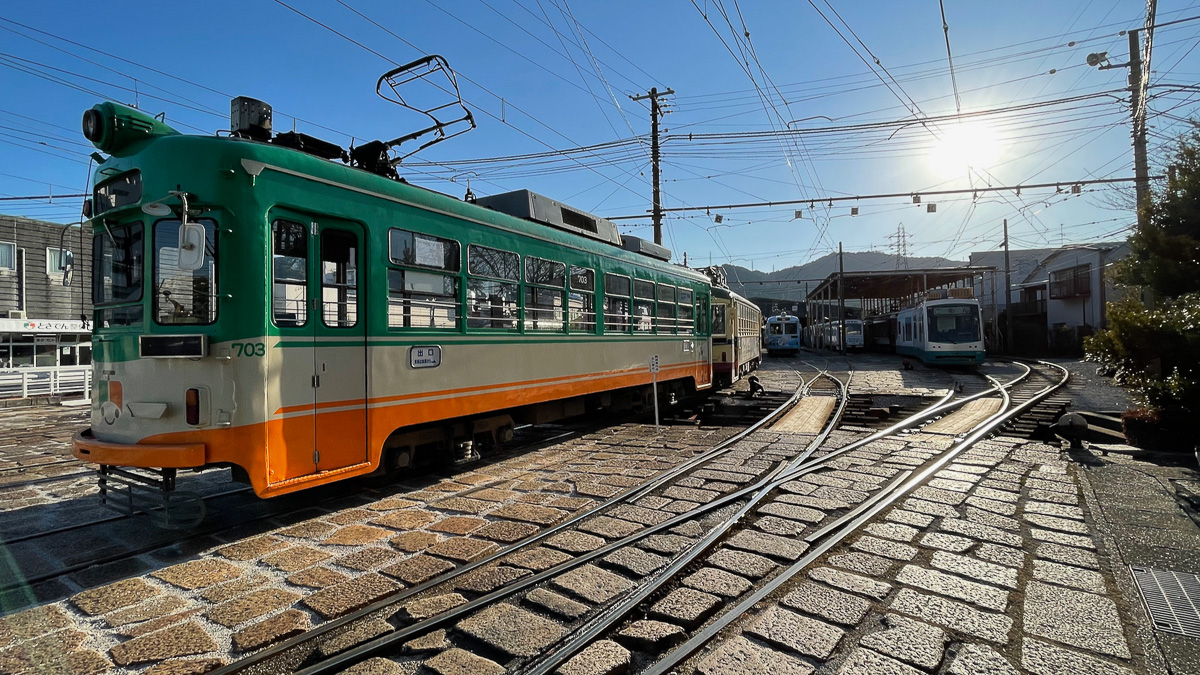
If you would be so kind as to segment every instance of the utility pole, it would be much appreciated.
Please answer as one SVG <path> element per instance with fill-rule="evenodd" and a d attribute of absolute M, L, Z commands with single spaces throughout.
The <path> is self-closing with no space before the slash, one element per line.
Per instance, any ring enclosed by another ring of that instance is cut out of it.
<path fill-rule="evenodd" d="M 662 109 L 659 103 L 659 97 L 673 95 L 674 91 L 669 88 L 661 92 L 656 87 L 650 89 L 646 95 L 630 96 L 633 101 L 639 101 L 649 99 L 651 104 L 651 128 L 652 132 L 651 147 L 652 177 L 652 216 L 654 232 L 654 244 L 662 245 L 662 212 L 660 178 L 660 164 L 659 121 L 663 113 Z"/>
<path fill-rule="evenodd" d="M 838 283 L 838 298 L 839 306 L 838 310 L 839 326 L 839 341 L 838 348 L 840 353 L 845 354 L 845 308 L 844 285 L 844 275 L 843 252 L 842 242 L 839 242 L 838 261 L 839 268 Z"/>
<path fill-rule="evenodd" d="M 1129 65 L 1130 72 L 1129 79 L 1131 95 L 1132 117 L 1132 135 L 1134 151 L 1135 167 L 1136 206 L 1139 230 L 1146 225 L 1144 211 L 1149 201 L 1149 174 L 1146 143 L 1146 108 L 1144 99 L 1142 61 L 1140 50 L 1139 31 L 1133 30 L 1128 32 L 1128 40 L 1130 55 Z"/>
<path fill-rule="evenodd" d="M 1006 322 L 1005 353 L 1013 353 L 1013 342 L 1014 318 L 1011 300 L 1011 286 L 1010 249 L 1007 223 L 1007 219 L 1003 219 L 1004 251 L 1005 277 L 1004 289 L 1005 293 Z"/>

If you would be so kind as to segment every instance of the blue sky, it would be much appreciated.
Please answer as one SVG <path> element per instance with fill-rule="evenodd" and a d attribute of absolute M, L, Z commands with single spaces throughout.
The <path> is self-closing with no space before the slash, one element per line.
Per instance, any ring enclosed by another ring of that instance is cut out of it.
<path fill-rule="evenodd" d="M 628 97 L 655 86 L 675 89 L 663 125 L 663 201 L 666 208 L 801 199 L 813 205 L 672 213 L 666 221 L 666 245 L 693 264 L 729 262 L 762 270 L 787 268 L 837 249 L 890 251 L 888 237 L 904 224 L 910 255 L 965 256 L 1000 246 L 1001 221 L 1007 217 L 1015 247 L 1121 239 L 1134 220 L 1125 192 L 1096 186 L 1070 195 L 1070 181 L 1132 176 L 1128 103 L 1121 100 L 1127 69 L 1096 70 L 1083 64 L 1088 53 L 1108 51 L 1114 64 L 1127 61 L 1127 39 L 1118 33 L 1144 22 L 1144 0 L 945 2 L 955 68 L 952 82 L 937 0 L 771 2 L 698 0 L 628 1 L 513 0 L 286 2 L 328 29 L 273 0 L 212 0 L 199 9 L 166 2 L 149 12 L 83 2 L 7 3 L 0 19 L 0 196 L 78 193 L 86 186 L 90 147 L 79 132 L 81 112 L 104 98 L 137 105 L 189 134 L 227 129 L 230 96 L 249 95 L 274 105 L 276 130 L 296 129 L 341 144 L 401 136 L 420 122 L 373 92 L 379 74 L 429 52 L 443 55 L 454 69 L 479 128 L 406 159 L 400 174 L 419 184 L 462 197 L 468 177 L 477 195 L 528 188 L 604 216 L 644 214 L 650 204 L 649 111 Z M 1200 82 L 1200 20 L 1164 28 L 1155 34 L 1150 113 L 1152 150 L 1185 128 L 1200 94 L 1167 86 Z M 925 197 L 918 206 L 909 197 L 823 203 L 819 198 L 1059 181 L 1068 189 Z M 3 203 L 0 211 L 65 222 L 77 218 L 79 199 Z M 1200 1 L 1160 1 L 1158 22 L 1200 15 Z M 649 217 L 622 223 L 622 231 L 649 238 Z M 595 144 L 602 148 L 546 158 L 548 152 Z M 476 160 L 529 154 L 536 156 L 496 163 Z"/>

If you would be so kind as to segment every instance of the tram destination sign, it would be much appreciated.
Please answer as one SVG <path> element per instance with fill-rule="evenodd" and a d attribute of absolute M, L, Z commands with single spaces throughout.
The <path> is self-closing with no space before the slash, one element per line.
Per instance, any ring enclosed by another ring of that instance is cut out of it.
<path fill-rule="evenodd" d="M 441 346 L 414 346 L 409 349 L 410 361 L 410 366 L 415 369 L 424 368 L 435 368 L 441 365 Z"/>

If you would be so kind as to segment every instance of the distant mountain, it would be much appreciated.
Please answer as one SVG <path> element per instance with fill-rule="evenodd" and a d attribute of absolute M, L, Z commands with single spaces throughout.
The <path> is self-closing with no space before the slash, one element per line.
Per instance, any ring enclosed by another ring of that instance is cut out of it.
<path fill-rule="evenodd" d="M 734 265 L 724 265 L 728 284 L 732 290 L 745 297 L 756 299 L 803 301 L 805 293 L 805 281 L 811 289 L 830 275 L 838 272 L 838 257 L 835 252 L 802 265 L 790 267 L 773 272 L 756 271 Z M 905 265 L 897 265 L 897 256 L 878 252 L 856 252 L 843 254 L 844 272 L 881 271 L 896 270 L 900 267 L 911 269 L 927 269 L 964 266 L 969 263 L 937 257 L 909 257 L 904 260 Z M 793 280 L 799 282 L 794 284 L 776 283 Z"/>

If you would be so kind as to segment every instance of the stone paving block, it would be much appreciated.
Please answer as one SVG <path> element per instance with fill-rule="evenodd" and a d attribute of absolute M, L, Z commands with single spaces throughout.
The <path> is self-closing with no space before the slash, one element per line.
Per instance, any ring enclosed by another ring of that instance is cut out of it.
<path fill-rule="evenodd" d="M 279 589 L 262 589 L 239 597 L 216 606 L 204 613 L 205 618 L 226 627 L 231 628 L 250 620 L 289 605 L 300 599 L 300 595 Z"/>
<path fill-rule="evenodd" d="M 806 617 L 778 606 L 771 606 L 763 612 L 744 629 L 745 633 L 801 654 L 824 660 L 828 659 L 845 633 L 841 629 L 818 620 Z"/>
<path fill-rule="evenodd" d="M 399 580 L 410 586 L 420 584 L 448 571 L 456 567 L 453 563 L 424 554 L 419 554 L 379 570 L 384 574 Z"/>
<path fill-rule="evenodd" d="M 310 626 L 308 615 L 300 610 L 291 609 L 234 633 L 232 637 L 232 643 L 235 651 L 247 651 L 260 648 L 306 631 Z"/>
<path fill-rule="evenodd" d="M 459 648 L 454 648 L 443 652 L 424 662 L 422 666 L 439 675 L 502 675 L 506 672 L 504 668 L 495 662 Z"/>
<path fill-rule="evenodd" d="M 509 521 L 498 521 L 489 523 L 474 533 L 476 537 L 487 539 L 498 542 L 508 544 L 516 542 L 526 538 L 539 531 L 538 527 L 532 524 Z"/>
<path fill-rule="evenodd" d="M 811 524 L 819 523 L 827 516 L 824 511 L 794 504 L 779 502 L 772 502 L 758 509 L 758 514 L 770 515 Z"/>
<path fill-rule="evenodd" d="M 890 522 L 874 523 L 867 526 L 866 530 L 875 536 L 902 542 L 910 542 L 916 535 L 919 531 L 911 526 Z"/>
<path fill-rule="evenodd" d="M 897 576 L 898 582 L 964 601 L 989 609 L 1003 612 L 1007 606 L 1008 593 L 983 584 L 965 580 L 953 575 L 912 565 L 906 565 Z"/>
<path fill-rule="evenodd" d="M 370 573 L 346 582 L 325 588 L 303 599 L 303 603 L 326 619 L 336 618 L 372 603 L 403 588 L 402 586 L 376 573 Z"/>
<path fill-rule="evenodd" d="M 1080 503 L 1077 494 L 1071 494 L 1046 490 L 1039 490 L 1035 489 L 1028 491 L 1028 496 L 1032 500 L 1051 502 L 1071 506 L 1076 506 Z"/>
<path fill-rule="evenodd" d="M 1070 534 L 1055 531 L 1036 528 L 1030 528 L 1030 536 L 1035 540 L 1057 544 L 1064 546 L 1093 550 L 1097 547 L 1090 537 Z"/>
<path fill-rule="evenodd" d="M 856 552 L 832 556 L 827 560 L 830 564 L 862 574 L 873 577 L 883 577 L 894 567 L 894 561 L 867 553 Z"/>
<path fill-rule="evenodd" d="M 235 565 L 220 559 L 212 558 L 192 561 L 175 565 L 153 572 L 152 576 L 178 587 L 188 590 L 204 588 L 236 578 L 241 576 L 241 570 Z"/>
<path fill-rule="evenodd" d="M 67 629 L 46 634 L 23 642 L 13 647 L 0 652 L 0 672 L 9 673 L 25 673 L 58 672 L 52 666 L 62 666 L 63 671 L 72 664 L 63 656 L 75 653 L 88 637 L 86 633 L 71 629 Z M 82 656 L 79 661 L 84 665 L 93 659 Z"/>
<path fill-rule="evenodd" d="M 343 527 L 322 541 L 322 545 L 362 546 L 392 535 L 389 530 L 364 524 L 351 524 Z"/>
<path fill-rule="evenodd" d="M 1018 506 L 1014 503 L 998 501 L 972 495 L 967 498 L 966 504 L 981 510 L 1008 517 L 1014 515 Z"/>
<path fill-rule="evenodd" d="M 318 566 L 314 567 L 287 576 L 287 582 L 300 586 L 318 589 L 328 587 L 349 579 L 347 575 L 327 568 Z"/>
<path fill-rule="evenodd" d="M 1024 669 L 1035 675 L 1061 675 L 1065 673 L 1086 673 L 1090 675 L 1133 675 L 1134 671 L 1091 656 L 1068 650 L 1026 637 L 1022 642 L 1021 664 Z"/>
<path fill-rule="evenodd" d="M 1073 482 L 1064 482 L 1047 480 L 1036 478 L 1032 474 L 1026 479 L 1025 486 L 1029 490 L 1041 490 L 1066 493 L 1069 494 L 1074 494 L 1078 491 Z"/>
<path fill-rule="evenodd" d="M 668 558 L 631 546 L 621 548 L 604 557 L 603 561 L 608 564 L 626 572 L 635 577 L 641 577 L 646 576 L 662 568 L 669 562 Z"/>
<path fill-rule="evenodd" d="M 285 547 L 287 543 L 273 536 L 265 535 L 226 546 L 216 550 L 217 554 L 229 559 L 237 561 L 248 561 Z"/>
<path fill-rule="evenodd" d="M 885 629 L 865 636 L 860 640 L 860 645 L 915 666 L 926 669 L 933 669 L 941 662 L 947 640 L 946 634 L 942 629 L 911 619 L 894 614 L 887 614 L 882 618 Z"/>
<path fill-rule="evenodd" d="M 677 481 L 677 484 L 663 491 L 663 496 L 672 499 L 679 499 L 701 503 L 707 503 L 712 501 L 719 497 L 720 493 L 713 491 L 680 486 Z"/>
<path fill-rule="evenodd" d="M 748 591 L 753 585 L 744 578 L 722 569 L 711 567 L 705 567 L 684 578 L 683 584 L 694 589 L 720 596 L 730 598 L 734 598 Z"/>
<path fill-rule="evenodd" d="M 896 660 L 873 651 L 859 647 L 855 649 L 837 671 L 837 675 L 921 675 L 919 671 Z"/>
<path fill-rule="evenodd" d="M 673 517 L 673 514 L 658 510 L 641 507 L 628 504 L 621 504 L 611 509 L 608 513 L 613 517 L 647 526 L 659 524 Z"/>
<path fill-rule="evenodd" d="M 559 594 L 539 587 L 529 592 L 525 597 L 525 601 L 566 619 L 573 620 L 582 616 L 590 610 L 588 606 Z"/>
<path fill-rule="evenodd" d="M 725 641 L 700 661 L 697 671 L 703 675 L 809 675 L 814 670 L 811 665 L 789 654 L 783 653 L 764 647 L 741 636 L 737 636 Z"/>
<path fill-rule="evenodd" d="M 870 603 L 858 597 L 814 583 L 803 583 L 783 598 L 782 604 L 792 609 L 837 623 L 851 625 L 855 625 L 862 620 L 871 607 Z"/>
<path fill-rule="evenodd" d="M 334 561 L 337 565 L 351 569 L 362 571 L 367 571 L 393 561 L 401 555 L 398 551 L 376 546 L 372 546 L 340 557 Z"/>
<path fill-rule="evenodd" d="M 947 534 L 940 532 L 931 532 L 924 535 L 918 543 L 921 546 L 956 553 L 961 553 L 968 550 L 978 543 L 974 540 L 954 535 Z"/>
<path fill-rule="evenodd" d="M 620 539 L 643 529 L 642 525 L 606 516 L 598 516 L 587 520 L 577 526 L 578 530 L 590 533 L 613 540 Z"/>
<path fill-rule="evenodd" d="M 1017 670 L 1013 668 L 1009 661 L 989 646 L 971 643 L 959 646 L 951 661 L 947 671 L 948 675 L 1019 675 Z"/>
<path fill-rule="evenodd" d="M 398 551 L 407 552 L 413 552 L 424 551 L 441 540 L 440 536 L 433 533 L 421 531 L 413 531 L 401 534 L 389 539 L 389 545 Z"/>
<path fill-rule="evenodd" d="M 72 604 L 85 613 L 91 615 L 102 614 L 138 603 L 159 593 L 159 591 L 144 580 L 139 578 L 131 578 L 101 587 L 84 591 L 75 595 L 71 599 Z"/>
<path fill-rule="evenodd" d="M 1099 561 L 1095 553 L 1070 546 L 1066 546 L 1055 543 L 1039 543 L 1035 550 L 1035 555 L 1040 558 L 1044 558 L 1079 567 L 1086 567 L 1092 569 L 1099 569 Z"/>
<path fill-rule="evenodd" d="M 333 525 L 319 520 L 312 520 L 278 530 L 274 534 L 298 538 L 314 540 L 323 539 L 337 527 Z"/>
<path fill-rule="evenodd" d="M 1002 565 L 1018 569 L 1023 568 L 1026 556 L 1022 550 L 1011 548 L 990 543 L 984 543 L 975 551 L 975 555 L 982 559 Z"/>
<path fill-rule="evenodd" d="M 1083 510 L 1077 506 L 1071 506 L 1054 503 L 1033 501 L 1026 501 L 1023 507 L 1023 511 L 1027 514 L 1038 514 L 1062 518 L 1078 520 L 1084 520 Z"/>
<path fill-rule="evenodd" d="M 463 604 L 467 602 L 466 598 L 457 593 L 447 593 L 423 598 L 406 603 L 395 615 L 406 621 L 419 621 L 436 615 Z"/>
<path fill-rule="evenodd" d="M 498 603 L 487 607 L 459 622 L 456 627 L 461 631 L 513 657 L 529 657 L 539 654 L 543 649 L 557 641 L 566 632 L 563 626 L 524 609 L 519 608 L 507 603 Z"/>
<path fill-rule="evenodd" d="M 487 488 L 471 493 L 472 499 L 494 502 L 505 502 L 517 497 L 520 493 L 510 490 L 491 488 Z"/>
<path fill-rule="evenodd" d="M 462 537 L 454 537 L 440 542 L 426 549 L 426 553 L 465 563 L 481 558 L 499 549 L 498 545 L 494 542 Z"/>
<path fill-rule="evenodd" d="M 157 596 L 140 604 L 110 613 L 104 619 L 106 624 L 111 627 L 121 626 L 131 623 L 156 619 L 183 609 L 188 604 L 183 600 L 174 596 Z"/>
<path fill-rule="evenodd" d="M 921 499 L 950 506 L 956 506 L 965 501 L 967 495 L 963 492 L 927 486 L 924 486 L 919 488 L 912 493 L 915 498 Z"/>
<path fill-rule="evenodd" d="M 433 521 L 437 518 L 437 514 L 421 509 L 406 509 L 373 519 L 370 523 L 381 526 L 403 531 L 413 530 L 424 526 Z"/>
<path fill-rule="evenodd" d="M 612 497 L 622 492 L 622 488 L 596 483 L 577 483 L 575 491 L 580 495 L 605 499 Z"/>
<path fill-rule="evenodd" d="M 789 538 L 798 538 L 807 528 L 803 523 L 774 516 L 765 516 L 756 519 L 752 524 L 754 528 L 766 533 Z"/>
<path fill-rule="evenodd" d="M 963 493 L 970 492 L 975 486 L 974 482 L 970 482 L 961 480 L 955 480 L 939 477 L 934 477 L 927 483 L 932 488 L 954 492 L 959 492 Z"/>
<path fill-rule="evenodd" d="M 202 675 L 227 664 L 226 660 L 222 658 L 202 658 L 200 659 L 173 659 L 156 664 L 143 671 L 143 675 Z M 95 672 L 104 672 L 108 667 L 108 663 L 105 659 L 105 666 Z M 83 672 L 78 670 L 74 672 Z"/>
<path fill-rule="evenodd" d="M 517 579 L 531 574 L 530 570 L 504 565 L 497 565 L 470 572 L 455 583 L 455 589 L 470 591 L 482 595 L 493 591 Z"/>
<path fill-rule="evenodd" d="M 597 503 L 594 499 L 560 496 L 545 504 L 549 507 L 564 509 L 574 512 L 581 511 L 592 507 Z"/>
<path fill-rule="evenodd" d="M 1035 560 L 1033 564 L 1033 576 L 1038 580 L 1100 594 L 1105 594 L 1107 590 L 1103 576 L 1099 572 L 1069 565 L 1062 564 L 1048 560 Z"/>
<path fill-rule="evenodd" d="M 1075 520 L 1040 514 L 1031 514 L 1027 512 L 1024 515 L 1024 519 L 1031 524 L 1045 529 L 1080 535 L 1090 535 L 1090 528 L 1082 522 Z"/>
<path fill-rule="evenodd" d="M 902 589 L 896 596 L 891 605 L 892 610 L 904 613 L 964 634 L 969 635 L 1000 644 L 1007 644 L 1008 634 L 1012 627 L 1012 619 L 1003 615 L 982 611 L 960 602 L 920 593 L 910 589 Z"/>
<path fill-rule="evenodd" d="M 636 651 L 641 651 L 653 654 L 661 653 L 683 641 L 685 634 L 684 630 L 678 626 L 670 623 L 652 620 L 639 620 L 631 623 L 620 630 L 616 637 L 617 641 Z"/>
<path fill-rule="evenodd" d="M 972 495 L 990 500 L 1006 503 L 1016 503 L 1020 498 L 1020 494 L 1017 492 L 987 487 L 978 487 Z"/>
<path fill-rule="evenodd" d="M 438 521 L 427 526 L 427 530 L 457 535 L 464 535 L 469 534 L 479 529 L 489 522 L 480 518 L 465 516 L 453 516 Z"/>
<path fill-rule="evenodd" d="M 216 643 L 196 622 L 189 622 L 180 626 L 153 632 L 113 646 L 110 651 L 113 661 L 120 666 L 125 666 L 165 660 L 169 658 L 207 653 L 219 649 Z"/>
<path fill-rule="evenodd" d="M 258 574 L 241 578 L 205 589 L 201 594 L 204 599 L 214 603 L 220 603 L 246 593 L 267 583 L 269 579 L 265 576 Z"/>
<path fill-rule="evenodd" d="M 569 513 L 564 510 L 522 503 L 514 503 L 502 507 L 490 513 L 491 516 L 541 525 L 551 525 L 565 518 Z"/>
<path fill-rule="evenodd" d="M 1123 634 L 1122 622 L 1113 601 L 1106 597 L 1031 581 L 1026 585 L 1023 620 L 1025 633 L 1042 637 L 1095 652 L 1129 659 L 1130 653 Z"/>
<path fill-rule="evenodd" d="M 908 545 L 867 535 L 862 535 L 851 545 L 851 549 L 898 560 L 910 560 L 917 555 L 917 549 Z"/>
<path fill-rule="evenodd" d="M 913 497 L 910 497 L 903 502 L 902 507 L 907 510 L 931 516 L 940 517 L 957 518 L 960 514 L 954 507 L 939 503 Z"/>
<path fill-rule="evenodd" d="M 438 629 L 422 636 L 408 641 L 401 646 L 401 650 L 406 653 L 441 652 L 453 648 L 452 644 L 447 638 L 447 633 L 445 629 Z M 380 622 L 386 627 L 381 634 L 390 631 L 390 625 L 385 622 Z"/>
<path fill-rule="evenodd" d="M 262 557 L 259 562 L 285 572 L 293 572 L 310 567 L 324 561 L 333 555 L 304 545 L 298 545 Z"/>
<path fill-rule="evenodd" d="M 607 543 L 603 538 L 581 532 L 567 531 L 554 535 L 546 540 L 546 545 L 570 553 L 580 554 L 590 552 L 603 546 Z"/>
<path fill-rule="evenodd" d="M 574 656 L 556 671 L 556 675 L 618 675 L 624 673 L 630 664 L 631 655 L 627 649 L 613 641 L 607 640 L 600 640 L 590 644 L 583 650 Z"/>
<path fill-rule="evenodd" d="M 19 612 L 0 619 L 0 648 L 7 647 L 12 641 L 21 642 L 51 632 L 75 625 L 73 620 L 56 605 L 42 605 Z"/>
<path fill-rule="evenodd" d="M 551 584 L 576 596 L 593 603 L 600 604 L 608 601 L 625 591 L 633 587 L 633 582 L 623 576 L 613 573 L 591 564 L 585 564 L 556 577 L 552 580 Z"/>
<path fill-rule="evenodd" d="M 776 568 L 777 564 L 765 557 L 751 553 L 732 549 L 722 548 L 708 557 L 706 562 L 711 565 L 755 579 L 762 578 Z"/>
<path fill-rule="evenodd" d="M 944 519 L 940 525 L 941 530 L 983 541 L 987 541 L 1013 547 L 1020 547 L 1024 544 L 1020 535 L 987 525 L 960 519 Z"/>
<path fill-rule="evenodd" d="M 1017 588 L 1017 574 L 1018 570 L 969 557 L 947 553 L 943 551 L 937 551 L 932 555 L 931 564 L 934 568 L 966 577 L 970 579 L 1014 590 Z"/>
<path fill-rule="evenodd" d="M 808 576 L 814 580 L 822 582 L 839 589 L 881 600 L 886 597 L 892 588 L 891 584 L 829 567 L 820 567 L 809 571 Z"/>
<path fill-rule="evenodd" d="M 852 505 L 858 504 L 870 497 L 870 493 L 865 491 L 846 488 L 839 488 L 827 486 L 823 486 L 813 491 L 811 496 L 821 499 L 828 499 L 842 501 Z"/>
<path fill-rule="evenodd" d="M 919 528 L 926 528 L 933 523 L 933 517 L 929 515 L 906 510 L 899 508 L 892 508 L 886 516 L 886 520 L 897 523 L 913 526 Z"/>
<path fill-rule="evenodd" d="M 440 500 L 432 503 L 431 506 L 442 511 L 480 515 L 496 507 L 496 503 L 488 501 L 463 497 L 452 497 L 452 498 Z"/>
<path fill-rule="evenodd" d="M 389 497 L 364 506 L 366 509 L 374 511 L 391 511 L 414 506 L 419 502 L 399 497 Z"/>
<path fill-rule="evenodd" d="M 671 533 L 691 538 L 697 538 L 707 533 L 708 529 L 696 521 L 688 521 L 680 524 L 669 530 Z"/>
<path fill-rule="evenodd" d="M 651 617 L 677 624 L 689 629 L 698 625 L 702 622 L 719 607 L 722 602 L 719 597 L 690 588 L 677 588 L 652 606 L 650 612 Z"/>
<path fill-rule="evenodd" d="M 748 530 L 741 530 L 725 542 L 726 546 L 776 558 L 788 560 L 795 560 L 800 557 L 807 548 L 807 544 L 784 537 Z"/>

